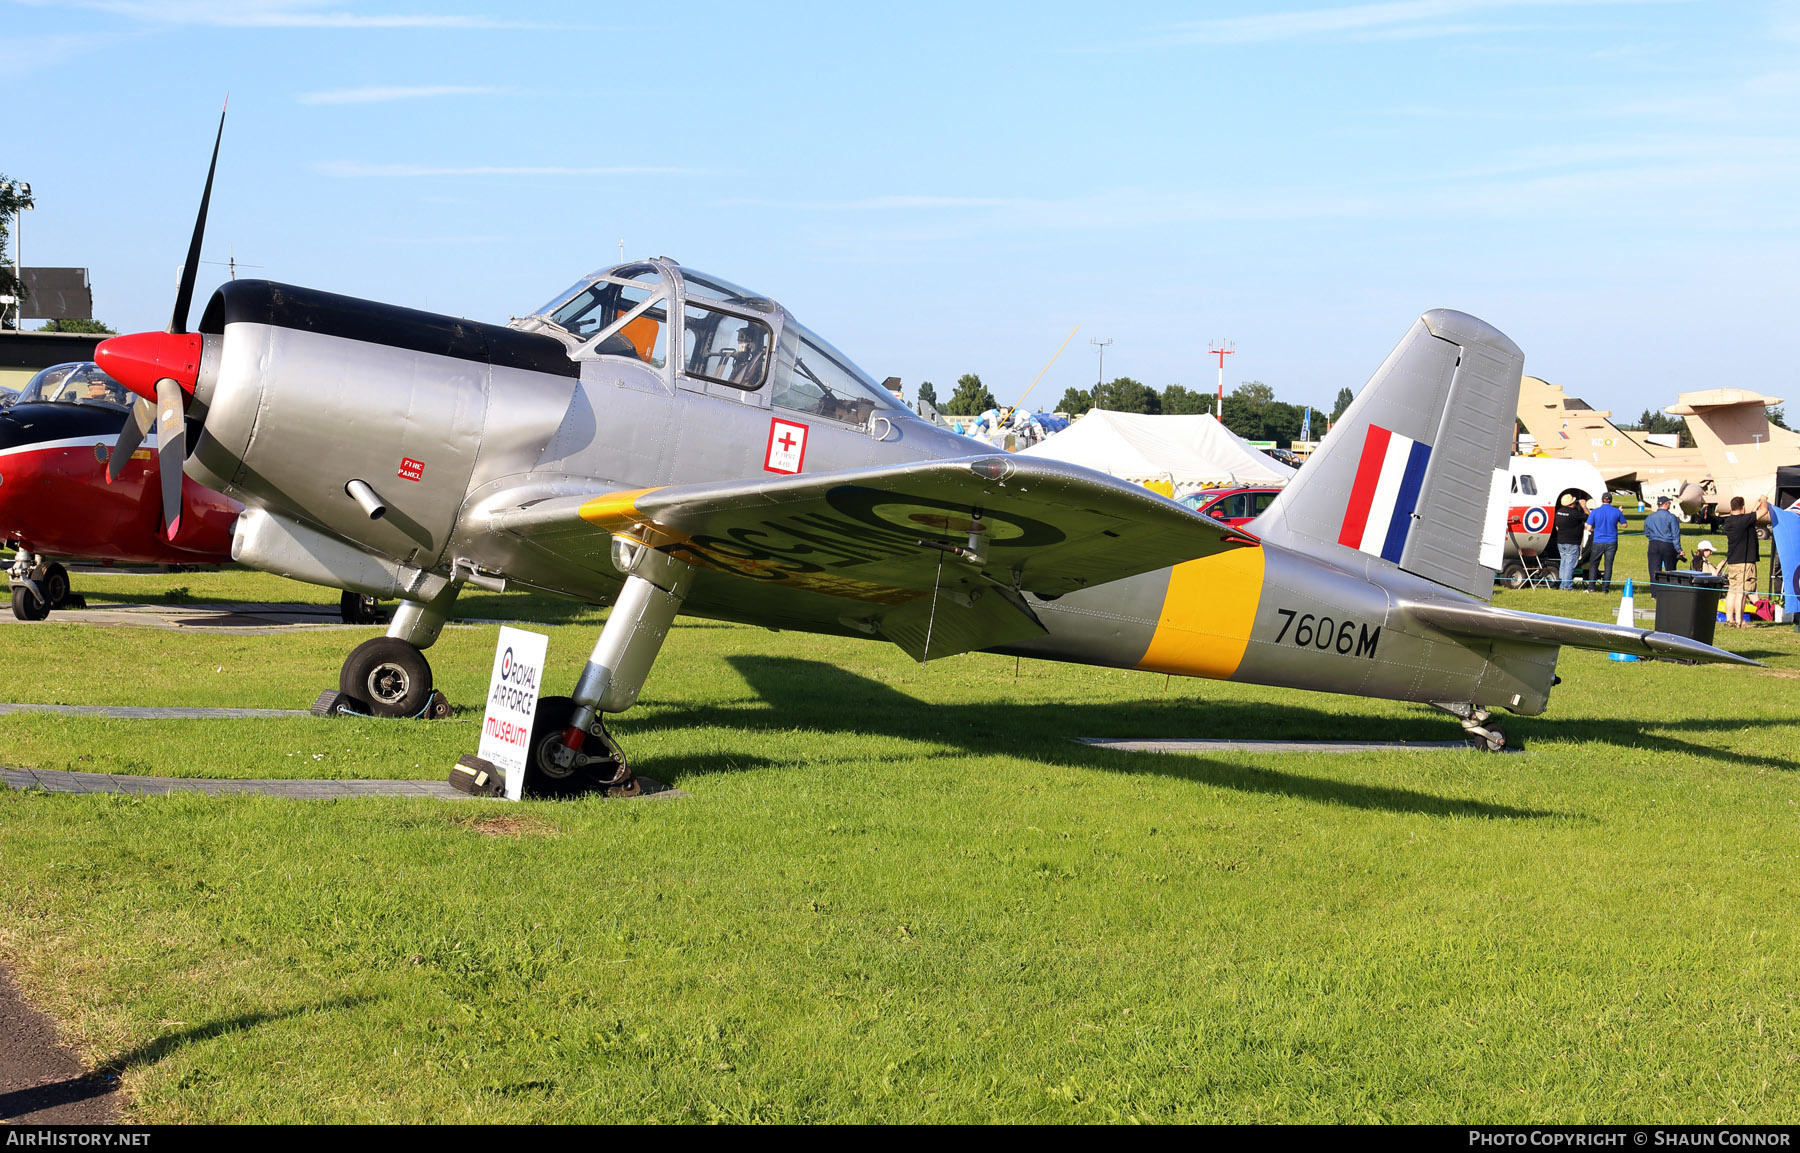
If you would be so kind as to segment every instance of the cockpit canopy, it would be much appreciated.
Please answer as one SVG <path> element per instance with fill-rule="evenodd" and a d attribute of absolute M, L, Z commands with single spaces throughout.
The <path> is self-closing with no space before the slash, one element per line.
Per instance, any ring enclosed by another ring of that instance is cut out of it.
<path fill-rule="evenodd" d="M 69 362 L 52 366 L 37 373 L 20 391 L 12 403 L 18 405 L 41 403 L 68 403 L 106 406 L 123 410 L 129 406 L 131 398 L 124 388 L 91 362 Z"/>
<path fill-rule="evenodd" d="M 662 260 L 623 264 L 588 275 L 517 325 L 523 329 L 546 332 L 566 342 L 575 359 L 619 357 L 645 364 L 681 387 L 750 399 L 766 387 L 770 403 L 779 408 L 858 425 L 865 424 L 877 411 L 901 408 L 896 400 L 837 350 L 805 328 L 776 302 L 725 280 Z"/>

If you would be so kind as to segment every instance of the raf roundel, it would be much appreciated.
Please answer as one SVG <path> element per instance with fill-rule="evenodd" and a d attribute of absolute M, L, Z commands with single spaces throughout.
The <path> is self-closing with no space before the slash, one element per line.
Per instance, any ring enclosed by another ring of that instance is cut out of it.
<path fill-rule="evenodd" d="M 1548 509 L 1542 506 L 1532 506 L 1525 509 L 1522 519 L 1526 531 L 1534 534 L 1545 531 L 1548 527 L 1550 518 Z"/>

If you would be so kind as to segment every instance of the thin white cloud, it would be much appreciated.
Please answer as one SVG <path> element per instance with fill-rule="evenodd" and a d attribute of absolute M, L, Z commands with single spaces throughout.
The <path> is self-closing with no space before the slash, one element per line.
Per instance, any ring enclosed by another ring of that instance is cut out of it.
<path fill-rule="evenodd" d="M 364 12 L 347 10 L 329 0 L 77 0 L 76 6 L 117 15 L 150 24 L 251 28 L 381 29 L 552 29 L 568 26 L 500 19 L 481 15 Z M 23 0 L 39 7 L 54 0 Z"/>
<path fill-rule="evenodd" d="M 1589 7 L 1676 2 L 1685 0 L 1392 0 L 1388 2 L 1274 12 L 1182 22 L 1163 27 L 1152 34 L 1145 43 L 1227 45 L 1322 39 L 1418 38 L 1538 29 L 1537 25 L 1498 25 L 1468 21 L 1467 17 L 1506 10 Z"/>
<path fill-rule="evenodd" d="M 1593 146 L 1528 149 L 1500 155 L 1487 162 L 1431 172 L 1398 173 L 1319 186 L 1182 190 L 1119 187 L 1066 198 L 1010 198 L 891 196 L 831 202 L 732 201 L 727 203 L 815 213 L 835 219 L 866 217 L 877 233 L 937 239 L 965 235 L 991 236 L 996 230 L 1154 228 L 1248 221 L 1374 219 L 1496 215 L 1550 211 L 1562 214 L 1600 210 L 1608 213 L 1689 211 L 1710 213 L 1720 224 L 1742 216 L 1731 204 L 1785 187 L 1800 176 L 1800 143 L 1761 137 L 1701 137 L 1672 135 Z"/>
<path fill-rule="evenodd" d="M 376 164 L 348 161 L 333 161 L 315 165 L 316 170 L 326 175 L 343 178 L 383 177 L 390 178 L 512 176 L 689 175 L 701 174 L 700 170 L 675 167 L 645 166 L 607 166 L 585 167 L 513 165 L 485 165 L 463 166 L 405 164 Z"/>
<path fill-rule="evenodd" d="M 433 246 L 500 243 L 508 238 L 500 236 L 488 235 L 460 235 L 458 236 L 414 237 L 380 236 L 368 238 L 373 243 L 407 245 Z"/>
<path fill-rule="evenodd" d="M 71 35 L 28 35 L 24 36 L 10 36 L 0 39 L 0 75 L 20 75 L 60 64 L 91 50 L 97 41 L 86 37 Z"/>
<path fill-rule="evenodd" d="M 721 202 L 735 206 L 783 208 L 800 208 L 811 211 L 851 212 L 891 209 L 953 209 L 1005 207 L 1032 203 L 1018 198 L 907 195 L 885 195 L 856 200 L 836 202 L 801 202 L 759 199 L 734 199 Z"/>
<path fill-rule="evenodd" d="M 495 87 L 448 85 L 426 86 L 373 86 L 350 89 L 327 90 L 300 94 L 297 98 L 300 103 L 310 105 L 336 105 L 365 104 L 453 96 L 486 95 L 500 94 L 511 90 Z"/>

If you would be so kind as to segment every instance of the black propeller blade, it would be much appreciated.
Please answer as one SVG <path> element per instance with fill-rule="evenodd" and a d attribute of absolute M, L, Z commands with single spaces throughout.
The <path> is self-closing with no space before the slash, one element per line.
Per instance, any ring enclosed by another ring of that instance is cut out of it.
<path fill-rule="evenodd" d="M 197 217 L 181 279 L 168 331 L 179 334 L 187 332 L 187 322 L 199 264 L 205 227 L 228 104 L 228 99 L 226 106 L 222 109 L 220 123 Z"/>

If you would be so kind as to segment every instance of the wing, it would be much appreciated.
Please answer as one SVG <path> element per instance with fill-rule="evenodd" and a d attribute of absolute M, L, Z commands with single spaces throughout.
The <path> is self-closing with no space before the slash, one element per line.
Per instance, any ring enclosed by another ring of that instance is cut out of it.
<path fill-rule="evenodd" d="M 491 513 L 490 526 L 605 572 L 614 534 L 646 543 L 689 563 L 737 578 L 822 594 L 842 602 L 836 618 L 845 626 L 895 641 L 919 660 L 1026 639 L 1045 632 L 1024 594 L 1052 597 L 1255 542 L 1256 538 L 1213 521 L 1138 486 L 1064 462 L 1009 456 L 982 456 L 798 476 L 556 497 Z"/>

